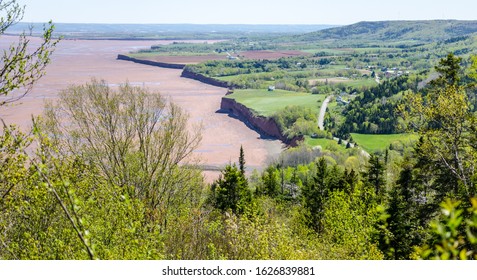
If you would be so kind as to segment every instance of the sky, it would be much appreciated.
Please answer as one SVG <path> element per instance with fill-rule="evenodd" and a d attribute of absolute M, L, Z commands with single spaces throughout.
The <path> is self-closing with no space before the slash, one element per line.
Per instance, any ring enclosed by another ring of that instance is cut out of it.
<path fill-rule="evenodd" d="M 50 20 L 56 23 L 182 23 L 205 24 L 329 24 L 342 25 L 355 23 L 361 21 L 400 20 L 456 19 L 465 20 L 477 20 L 477 1 L 471 0 L 350 0 L 232 0 L 16 0 L 21 4 L 26 6 L 24 22 L 46 22 Z"/>

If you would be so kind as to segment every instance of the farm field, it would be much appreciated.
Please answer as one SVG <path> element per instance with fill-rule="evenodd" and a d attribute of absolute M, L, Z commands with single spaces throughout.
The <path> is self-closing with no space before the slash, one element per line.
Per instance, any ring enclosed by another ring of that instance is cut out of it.
<path fill-rule="evenodd" d="M 248 51 L 240 52 L 238 53 L 240 57 L 242 57 L 246 59 L 278 59 L 284 57 L 288 57 L 303 56 L 310 55 L 306 52 L 305 52 L 297 50 L 281 50 L 283 51 L 275 50 L 277 51 L 269 50 L 257 50 L 253 51 Z"/>
<path fill-rule="evenodd" d="M 228 56 L 226 52 L 222 52 L 218 53 L 211 50 L 183 51 L 177 50 L 165 51 L 161 52 L 152 50 L 145 52 L 135 52 L 128 55 L 134 58 L 151 60 L 152 61 L 168 63 L 191 64 L 196 64 L 214 60 L 229 60 Z M 235 53 L 233 54 L 242 59 L 278 59 L 284 57 L 291 57 L 308 55 L 308 53 L 297 51 L 288 51 L 259 50 L 255 51 L 248 51 Z"/>
<path fill-rule="evenodd" d="M 142 53 L 131 55 L 131 57 L 140 59 L 144 59 L 152 61 L 159 62 L 175 64 L 196 64 L 201 63 L 212 60 L 222 60 L 226 59 L 226 55 L 212 54 L 196 54 L 192 53 L 186 54 L 160 54 Z"/>
<path fill-rule="evenodd" d="M 319 146 L 323 149 L 330 151 L 338 151 L 342 153 L 346 153 L 346 146 L 344 145 L 339 145 L 336 140 L 331 139 L 319 138 L 312 138 L 307 136 L 306 138 L 305 136 L 305 144 L 311 147 L 314 147 Z"/>
<path fill-rule="evenodd" d="M 319 95 L 307 93 L 293 92 L 292 91 L 278 90 L 271 91 L 259 89 L 246 89 L 244 90 L 235 90 L 233 94 L 226 96 L 226 98 L 231 98 L 251 109 L 259 115 L 266 116 L 271 116 L 276 112 L 288 106 L 300 106 L 313 109 L 318 111 L 323 101 L 326 97 L 325 95 Z"/>
<path fill-rule="evenodd" d="M 392 144 L 407 144 L 418 139 L 418 136 L 413 134 L 390 134 L 386 135 L 382 134 L 365 134 L 351 133 L 353 140 L 362 148 L 368 152 L 371 153 L 379 151 L 383 151 L 387 148 Z"/>

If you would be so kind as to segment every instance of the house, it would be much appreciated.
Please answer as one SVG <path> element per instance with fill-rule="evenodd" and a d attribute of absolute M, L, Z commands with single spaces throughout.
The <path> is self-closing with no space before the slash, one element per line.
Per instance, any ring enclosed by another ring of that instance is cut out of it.
<path fill-rule="evenodd" d="M 337 97 L 336 100 L 338 104 L 342 105 L 346 105 L 350 103 L 350 101 L 346 100 L 343 99 L 341 95 Z"/>

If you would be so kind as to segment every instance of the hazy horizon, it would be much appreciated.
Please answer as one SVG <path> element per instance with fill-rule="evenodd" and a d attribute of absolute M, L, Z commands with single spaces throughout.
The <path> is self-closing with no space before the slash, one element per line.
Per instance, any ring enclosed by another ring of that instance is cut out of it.
<path fill-rule="evenodd" d="M 26 5 L 26 10 L 23 22 L 47 22 L 51 20 L 57 23 L 114 24 L 231 24 L 264 25 L 345 25 L 365 21 L 402 20 L 432 20 L 437 19 L 474 20 L 477 3 L 464 0 L 454 0 L 450 6 L 448 1 L 425 0 L 421 1 L 405 0 L 391 2 L 372 0 L 366 2 L 347 0 L 329 2 L 322 0 L 297 0 L 293 1 L 279 0 L 265 0 L 261 1 L 243 0 L 239 3 L 214 0 L 207 0 L 197 1 L 191 0 L 171 1 L 135 0 L 133 6 L 129 0 L 85 0 L 81 1 L 61 0 L 17 0 L 22 5 Z"/>

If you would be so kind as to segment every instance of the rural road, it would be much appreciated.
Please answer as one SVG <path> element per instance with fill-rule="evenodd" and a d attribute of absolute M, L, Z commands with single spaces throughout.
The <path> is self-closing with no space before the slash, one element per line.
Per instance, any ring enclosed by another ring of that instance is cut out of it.
<path fill-rule="evenodd" d="M 326 111 L 328 104 L 330 101 L 332 96 L 330 94 L 323 102 L 320 111 L 318 121 L 318 126 L 320 130 L 324 130 L 324 119 Z"/>
<path fill-rule="evenodd" d="M 320 109 L 320 112 L 318 120 L 318 127 L 321 129 L 319 130 L 324 130 L 324 119 L 327 107 L 330 101 L 332 96 L 330 95 L 324 100 L 322 105 Z M 360 148 L 362 155 L 369 158 L 370 156 L 370 154 L 364 150 Z M 346 145 L 349 143 L 346 140 L 342 139 L 343 144 Z M 332 138 L 336 141 L 339 141 L 339 138 L 335 137 Z M 356 146 L 352 143 L 350 143 L 351 147 L 352 147 Z"/>

